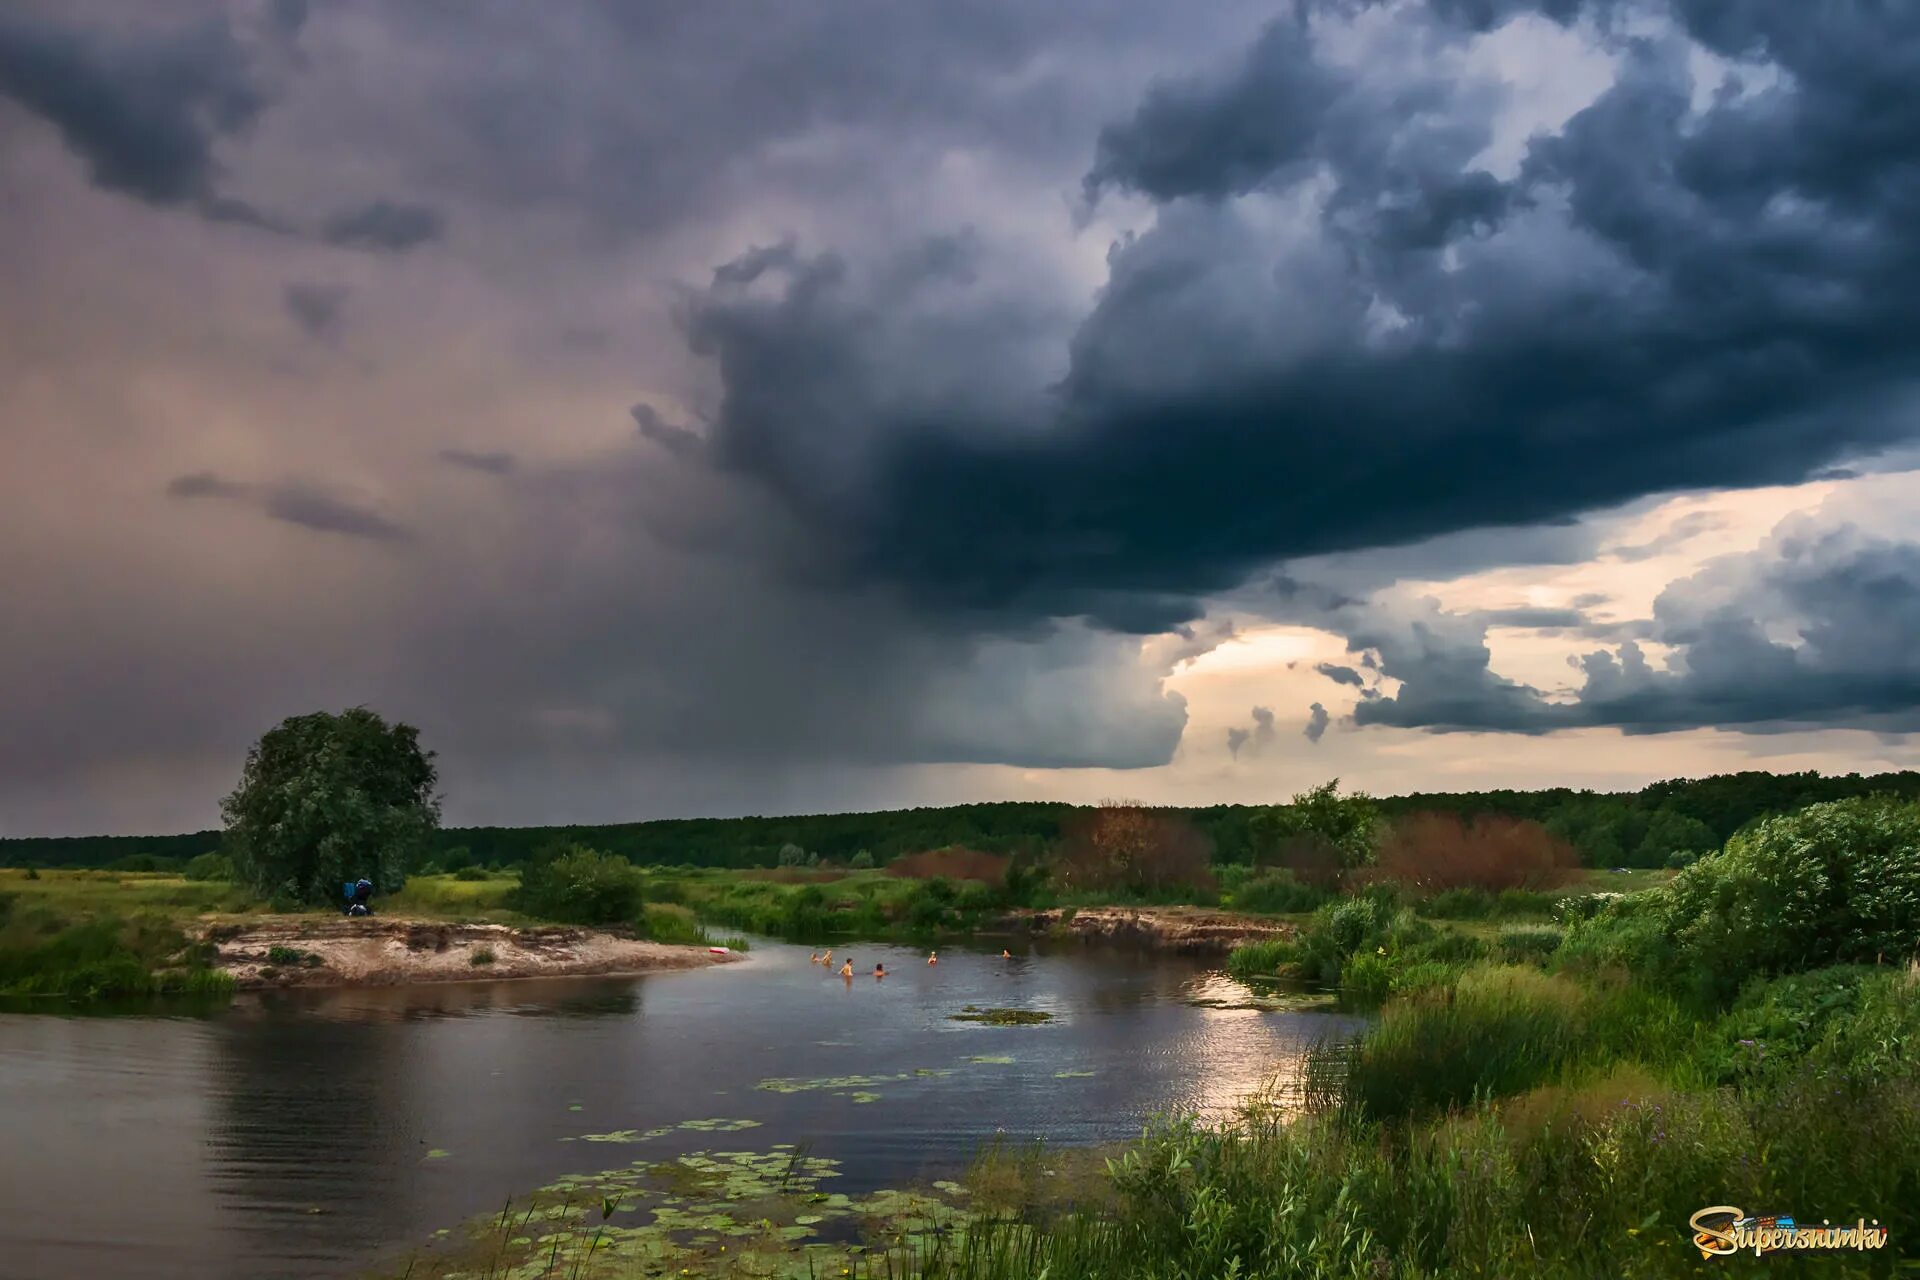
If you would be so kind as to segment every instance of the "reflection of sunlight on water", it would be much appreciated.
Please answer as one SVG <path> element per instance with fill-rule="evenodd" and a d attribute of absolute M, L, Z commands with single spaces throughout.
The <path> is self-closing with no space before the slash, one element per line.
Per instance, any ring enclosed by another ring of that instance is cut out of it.
<path fill-rule="evenodd" d="M 1183 987 L 1182 1000 L 1198 1005 L 1199 1018 L 1192 1029 L 1165 1047 L 1196 1064 L 1188 1097 L 1174 1100 L 1174 1106 L 1212 1120 L 1226 1119 L 1254 1099 L 1289 1110 L 1301 1107 L 1308 1051 L 1326 1037 L 1348 1037 L 1365 1024 L 1363 1019 L 1327 1013 L 1277 1012 L 1249 1006 L 1253 996 L 1246 986 L 1217 971 L 1197 975 Z"/>

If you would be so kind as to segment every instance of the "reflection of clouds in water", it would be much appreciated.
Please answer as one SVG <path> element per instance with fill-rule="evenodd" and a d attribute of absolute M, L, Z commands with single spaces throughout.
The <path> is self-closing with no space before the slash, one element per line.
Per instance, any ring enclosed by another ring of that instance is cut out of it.
<path fill-rule="evenodd" d="M 1197 1022 L 1171 1050 L 1189 1056 L 1197 1065 L 1190 1094 L 1175 1104 L 1213 1120 L 1229 1117 L 1251 1098 L 1263 1097 L 1288 1107 L 1300 1106 L 1308 1051 L 1323 1038 L 1350 1036 L 1366 1024 L 1364 1018 L 1318 1013 L 1273 1012 L 1256 1008 L 1197 1007 Z M 1254 997 L 1247 987 L 1217 971 L 1198 975 L 1182 988 L 1183 1001 L 1217 1003 L 1229 1006 L 1250 1001 Z"/>

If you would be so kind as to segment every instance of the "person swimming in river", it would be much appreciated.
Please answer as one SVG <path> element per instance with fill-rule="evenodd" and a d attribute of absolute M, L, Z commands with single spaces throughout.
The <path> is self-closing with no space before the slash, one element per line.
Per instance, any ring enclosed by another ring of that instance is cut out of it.
<path fill-rule="evenodd" d="M 832 950 L 828 949 L 825 953 L 820 956 L 819 963 L 826 966 L 831 967 Z"/>
<path fill-rule="evenodd" d="M 937 952 L 930 952 L 929 956 L 926 963 L 930 966 L 938 964 L 937 956 Z"/>
<path fill-rule="evenodd" d="M 821 961 L 819 954 L 816 952 L 810 954 L 810 964 L 819 965 Z"/>
<path fill-rule="evenodd" d="M 844 962 L 840 972 L 842 977 L 849 978 L 853 977 L 853 965 L 850 958 Z"/>
<path fill-rule="evenodd" d="M 1011 959 L 1010 951 L 1003 948 L 1002 957 L 1004 959 Z"/>

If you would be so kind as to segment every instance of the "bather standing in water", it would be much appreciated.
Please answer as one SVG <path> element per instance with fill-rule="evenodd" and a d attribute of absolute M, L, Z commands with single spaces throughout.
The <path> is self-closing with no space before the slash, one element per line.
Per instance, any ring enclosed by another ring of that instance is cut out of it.
<path fill-rule="evenodd" d="M 851 979 L 853 973 L 853 965 L 850 957 L 844 962 L 840 972 L 842 977 Z"/>
<path fill-rule="evenodd" d="M 873 976 L 877 979 L 882 979 L 887 975 L 884 967 L 884 963 L 877 963 L 875 967 Z"/>
<path fill-rule="evenodd" d="M 936 965 L 938 963 L 937 956 L 937 952 L 930 952 L 929 956 L 926 963 L 930 966 Z"/>

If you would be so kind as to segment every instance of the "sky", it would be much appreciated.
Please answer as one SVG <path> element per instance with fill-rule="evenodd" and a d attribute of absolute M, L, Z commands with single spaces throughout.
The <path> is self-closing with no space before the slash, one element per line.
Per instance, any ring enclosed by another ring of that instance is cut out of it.
<path fill-rule="evenodd" d="M 1566 785 L 1613 789 L 1736 769 L 1879 771 L 1920 764 L 1920 6 L 1852 0 L 1227 0 L 1204 6 L 1135 0 L 493 2 L 13 0 L 0 27 L 0 834 L 150 833 L 213 826 L 250 742 L 285 716 L 363 704 L 416 725 L 438 757 L 448 823 L 513 824 L 885 808 L 1007 798 L 1271 803 L 1331 777 L 1377 792 Z"/>

